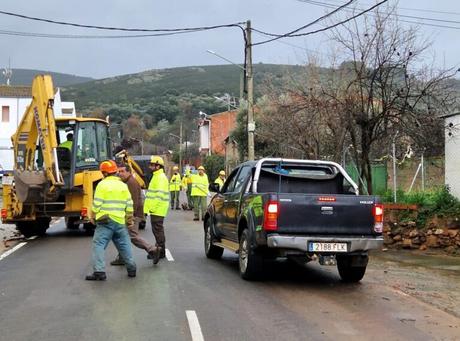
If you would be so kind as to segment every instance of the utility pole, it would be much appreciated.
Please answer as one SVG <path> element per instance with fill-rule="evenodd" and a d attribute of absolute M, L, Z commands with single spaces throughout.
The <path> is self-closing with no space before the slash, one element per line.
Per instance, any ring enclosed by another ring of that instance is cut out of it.
<path fill-rule="evenodd" d="M 247 93 L 248 110 L 247 119 L 248 145 L 248 160 L 255 160 L 254 141 L 255 124 L 254 119 L 254 104 L 253 81 L 252 49 L 251 24 L 251 20 L 248 20 L 246 26 L 245 56 L 246 56 L 245 76 L 246 80 L 245 85 L 246 85 Z"/>

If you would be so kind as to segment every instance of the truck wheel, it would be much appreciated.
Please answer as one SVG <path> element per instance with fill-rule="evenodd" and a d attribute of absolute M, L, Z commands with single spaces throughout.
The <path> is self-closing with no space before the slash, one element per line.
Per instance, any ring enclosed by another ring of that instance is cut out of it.
<path fill-rule="evenodd" d="M 219 259 L 221 258 L 224 251 L 224 249 L 220 247 L 216 246 L 212 244 L 215 239 L 215 238 L 211 224 L 212 224 L 212 218 L 210 218 L 206 221 L 205 226 L 204 245 L 206 257 L 210 259 Z"/>
<path fill-rule="evenodd" d="M 46 234 L 46 231 L 49 227 L 50 222 L 50 218 L 39 218 L 34 221 L 28 221 L 20 222 L 16 223 L 16 227 L 18 231 L 22 233 L 26 238 L 37 235 L 38 236 L 42 236 Z"/>
<path fill-rule="evenodd" d="M 255 280 L 260 278 L 263 272 L 263 268 L 264 262 L 263 255 L 255 250 L 251 246 L 250 237 L 250 233 L 248 229 L 245 229 L 242 233 L 240 240 L 239 255 L 239 269 L 240 275 L 243 279 L 248 280 Z"/>
<path fill-rule="evenodd" d="M 96 226 L 91 223 L 85 223 L 83 224 L 83 228 L 85 232 L 86 235 L 92 236 L 94 233 Z"/>
<path fill-rule="evenodd" d="M 71 230 L 75 230 L 79 228 L 79 224 L 76 224 L 76 222 L 80 219 L 77 217 L 65 217 L 65 220 L 66 228 Z"/>
<path fill-rule="evenodd" d="M 355 283 L 360 281 L 363 277 L 365 273 L 366 269 L 366 265 L 362 266 L 352 266 L 353 257 L 341 257 L 337 259 L 337 265 L 338 271 L 342 281 L 349 283 Z"/>

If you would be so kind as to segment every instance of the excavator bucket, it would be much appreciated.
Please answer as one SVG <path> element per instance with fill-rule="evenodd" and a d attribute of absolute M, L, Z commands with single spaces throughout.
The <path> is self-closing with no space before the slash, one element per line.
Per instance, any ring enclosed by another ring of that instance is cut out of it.
<path fill-rule="evenodd" d="M 48 185 L 48 181 L 44 172 L 42 171 L 14 171 L 14 175 L 15 187 L 16 194 L 20 202 L 27 203 L 39 203 L 45 201 L 44 197 L 45 189 Z"/>

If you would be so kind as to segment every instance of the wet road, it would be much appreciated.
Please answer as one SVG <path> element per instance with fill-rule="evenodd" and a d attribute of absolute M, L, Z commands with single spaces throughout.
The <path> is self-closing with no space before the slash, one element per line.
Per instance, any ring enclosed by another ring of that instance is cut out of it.
<path fill-rule="evenodd" d="M 344 284 L 340 280 L 335 267 L 323 267 L 312 263 L 303 268 L 287 262 L 272 263 L 264 282 L 246 282 L 239 278 L 236 255 L 226 251 L 222 260 L 214 261 L 205 258 L 202 245 L 202 225 L 191 221 L 191 212 L 173 211 L 167 221 L 167 247 L 170 252 L 169 260 L 162 260 L 158 266 L 152 266 L 140 249 L 134 249 L 139 272 L 137 278 L 129 280 L 123 267 L 107 267 L 107 282 L 84 282 L 84 276 L 91 272 L 90 255 L 91 239 L 79 231 L 65 231 L 62 221 L 50 228 L 47 237 L 30 240 L 14 252 L 0 260 L 0 340 L 190 340 L 194 339 L 217 340 L 449 340 L 460 339 L 460 320 L 456 316 L 405 292 L 385 276 L 391 275 L 396 265 L 388 271 L 387 259 L 372 258 L 366 275 L 360 284 Z M 115 247 L 110 245 L 107 254 L 108 261 L 116 255 Z M 151 231 L 147 230 L 142 233 L 147 238 L 153 238 Z M 405 273 L 412 272 L 410 266 Z"/>

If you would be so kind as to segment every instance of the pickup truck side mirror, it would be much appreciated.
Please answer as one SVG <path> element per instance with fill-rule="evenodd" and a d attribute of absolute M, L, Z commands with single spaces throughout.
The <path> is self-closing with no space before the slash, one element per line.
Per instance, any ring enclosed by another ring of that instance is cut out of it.
<path fill-rule="evenodd" d="M 216 183 L 212 183 L 210 184 L 209 185 L 209 190 L 212 192 L 220 193 L 221 192 L 219 186 L 220 185 Z"/>

